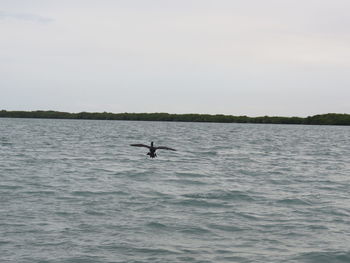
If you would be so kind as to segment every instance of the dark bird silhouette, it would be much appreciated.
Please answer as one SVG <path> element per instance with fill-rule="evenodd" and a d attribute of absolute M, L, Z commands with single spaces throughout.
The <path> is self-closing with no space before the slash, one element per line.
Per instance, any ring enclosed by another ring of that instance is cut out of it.
<path fill-rule="evenodd" d="M 155 154 L 156 150 L 161 149 L 176 151 L 175 149 L 163 146 L 154 147 L 154 145 L 152 141 L 150 146 L 142 144 L 132 144 L 129 146 L 144 147 L 149 149 L 149 152 L 146 154 L 150 156 L 150 158 L 154 158 L 157 157 L 156 152 Z"/>

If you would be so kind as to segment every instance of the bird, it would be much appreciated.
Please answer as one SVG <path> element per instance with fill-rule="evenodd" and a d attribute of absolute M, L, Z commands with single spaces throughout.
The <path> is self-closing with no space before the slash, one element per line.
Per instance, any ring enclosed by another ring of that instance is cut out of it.
<path fill-rule="evenodd" d="M 168 150 L 175 151 L 177 150 L 169 147 L 161 146 L 155 147 L 153 142 L 152 141 L 150 146 L 143 144 L 130 144 L 130 146 L 140 147 L 144 147 L 149 149 L 149 152 L 146 154 L 150 156 L 150 158 L 154 158 L 157 157 L 156 153 L 154 152 L 159 149 L 163 149 Z"/>

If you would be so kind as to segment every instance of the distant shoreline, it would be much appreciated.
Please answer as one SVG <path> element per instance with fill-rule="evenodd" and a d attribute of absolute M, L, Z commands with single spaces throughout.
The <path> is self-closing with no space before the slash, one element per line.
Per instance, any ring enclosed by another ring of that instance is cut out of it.
<path fill-rule="evenodd" d="M 121 120 L 144 121 L 157 121 L 190 122 L 201 122 L 224 123 L 251 123 L 274 124 L 289 124 L 312 125 L 342 125 L 346 126 L 350 125 L 350 114 L 329 113 L 305 117 L 297 117 L 265 116 L 259 117 L 237 116 L 217 114 L 216 115 L 204 114 L 180 114 L 158 113 L 131 113 L 87 112 L 74 113 L 54 111 L 10 111 L 2 110 L 0 113 L 0 118 L 35 118 L 58 119 L 79 119 L 102 120 Z"/>

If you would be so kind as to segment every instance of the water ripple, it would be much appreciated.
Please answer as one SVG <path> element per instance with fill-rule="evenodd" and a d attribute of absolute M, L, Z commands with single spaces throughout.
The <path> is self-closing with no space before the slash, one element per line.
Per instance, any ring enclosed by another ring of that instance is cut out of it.
<path fill-rule="evenodd" d="M 217 263 L 222 262 L 318 262 L 350 262 L 349 246 L 350 186 L 350 168 L 349 127 L 196 123 L 141 122 L 68 120 L 0 119 L 0 261 L 5 263 L 16 262 L 48 262 L 52 263 L 93 262 L 155 262 Z M 149 143 L 149 141 L 179 149 L 175 152 L 159 150 L 158 158 L 151 160 L 146 154 L 147 150 L 128 146 L 133 143 Z"/>

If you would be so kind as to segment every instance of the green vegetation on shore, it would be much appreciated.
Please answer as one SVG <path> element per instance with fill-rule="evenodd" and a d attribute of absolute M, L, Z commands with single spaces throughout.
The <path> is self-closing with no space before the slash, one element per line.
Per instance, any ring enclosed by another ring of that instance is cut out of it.
<path fill-rule="evenodd" d="M 157 113 L 110 113 L 106 112 L 98 113 L 91 113 L 87 112 L 73 113 L 53 111 L 10 111 L 2 110 L 0 113 L 0 117 L 15 118 L 39 118 L 62 119 L 83 119 L 106 120 L 124 120 L 147 121 L 165 121 L 188 122 L 205 122 L 228 123 L 258 123 L 281 124 L 294 124 L 317 125 L 350 125 L 350 114 L 343 114 L 331 113 L 306 117 L 307 118 L 297 117 L 271 117 L 267 116 L 259 117 L 237 116 L 225 115 L 217 114 L 219 115 L 199 114 L 179 114 Z"/>

